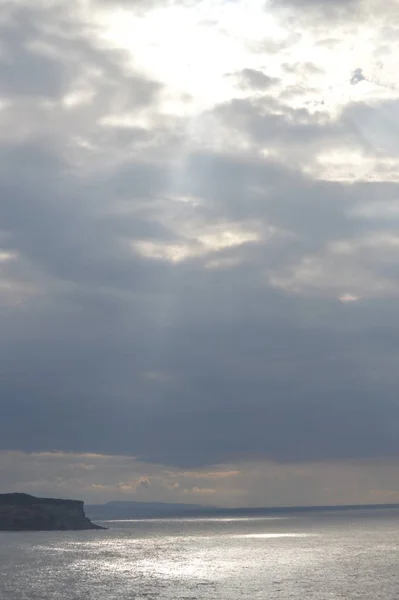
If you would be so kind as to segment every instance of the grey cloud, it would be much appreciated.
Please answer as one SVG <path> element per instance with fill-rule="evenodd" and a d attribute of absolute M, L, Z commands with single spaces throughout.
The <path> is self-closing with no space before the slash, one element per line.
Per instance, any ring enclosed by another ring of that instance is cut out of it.
<path fill-rule="evenodd" d="M 2 393 L 6 418 L 2 423 L 1 440 L 5 448 L 17 444 L 28 450 L 51 448 L 130 453 L 150 461 L 194 465 L 242 458 L 267 456 L 281 460 L 344 457 L 397 454 L 395 423 L 399 410 L 394 400 L 394 365 L 385 372 L 384 395 L 371 379 L 371 365 L 383 364 L 390 352 L 385 335 L 378 350 L 370 343 L 365 323 L 375 322 L 378 307 L 366 307 L 355 319 L 341 306 L 316 302 L 308 304 L 271 290 L 261 275 L 267 260 L 267 245 L 254 254 L 245 268 L 214 274 L 203 271 L 200 265 L 159 268 L 155 295 L 145 278 L 137 289 L 134 277 L 124 283 L 128 295 L 118 294 L 120 287 L 104 272 L 99 293 L 88 280 L 86 295 L 73 289 L 39 308 L 32 314 L 12 312 L 3 323 L 3 330 L 14 336 L 14 319 L 22 320 L 23 329 L 13 343 L 2 347 Z M 172 373 L 171 383 L 143 382 L 141 374 L 152 369 Z M 226 174 L 213 159 L 208 161 L 223 182 Z M 202 195 L 215 193 L 212 177 Z M 391 319 L 387 311 L 380 326 L 385 328 Z M 373 398 L 378 391 L 379 399 L 378 411 Z M 323 319 L 318 322 L 315 316 L 322 310 Z M 241 208 L 252 214 L 251 204 Z M 237 164 L 230 166 L 231 174 L 237 171 Z M 316 227 L 309 222 L 307 231 Z M 203 170 L 197 176 L 203 181 Z M 116 269 L 120 260 L 114 257 Z"/>
<path fill-rule="evenodd" d="M 8 18 L 4 19 L 0 27 L 2 42 L 2 56 L 0 62 L 0 91 L 3 97 L 11 94 L 13 98 L 26 96 L 41 97 L 56 97 L 67 90 L 69 79 L 65 63 L 55 56 L 48 52 L 48 48 L 35 45 L 39 40 L 43 42 L 42 25 L 39 20 L 41 14 L 47 14 L 36 9 L 21 8 L 15 5 L 13 9 L 8 7 Z M 47 37 L 51 40 L 51 33 Z"/>
<path fill-rule="evenodd" d="M 273 0 L 277 4 L 286 4 L 296 6 L 317 6 L 332 7 L 335 5 L 344 5 L 342 6 L 349 5 L 358 4 L 360 0 Z"/>
<path fill-rule="evenodd" d="M 302 38 L 302 34 L 297 31 L 292 31 L 287 35 L 285 39 L 281 40 L 275 40 L 268 38 L 258 41 L 250 42 L 249 46 L 253 52 L 259 53 L 263 53 L 272 54 L 278 53 L 291 47 L 298 43 Z"/>
<path fill-rule="evenodd" d="M 279 153 L 279 159 L 287 163 L 294 162 L 305 167 L 312 163 L 313 157 L 319 154 L 321 147 L 330 152 L 333 147 L 339 153 L 343 148 L 374 156 L 376 152 L 388 159 L 397 152 L 397 135 L 396 118 L 398 106 L 398 99 L 374 101 L 373 103 L 359 102 L 348 103 L 336 118 L 332 119 L 328 113 L 328 97 L 321 96 L 320 101 L 314 104 L 320 107 L 318 111 L 310 111 L 312 102 L 307 102 L 308 108 L 295 109 L 283 103 L 286 98 L 304 91 L 301 87 L 292 89 L 289 85 L 280 93 L 279 100 L 267 95 L 260 98 L 235 99 L 214 108 L 213 115 L 216 119 L 216 123 L 223 131 L 237 134 L 242 140 L 249 141 L 259 148 L 268 149 L 275 155 Z"/>
<path fill-rule="evenodd" d="M 384 368 L 385 381 L 381 395 L 381 380 L 373 382 L 370 369 L 382 367 L 390 350 L 382 330 L 377 356 L 365 333 L 353 326 L 338 334 L 333 331 L 334 323 L 341 319 L 348 325 L 351 318 L 339 306 L 323 312 L 328 325 L 312 336 L 309 330 L 292 329 L 294 307 L 280 295 L 273 304 L 268 293 L 267 309 L 262 308 L 262 292 L 257 303 L 253 290 L 240 300 L 226 305 L 229 295 L 218 293 L 216 308 L 209 297 L 202 295 L 203 306 L 179 306 L 180 328 L 176 321 L 167 333 L 166 345 L 158 344 L 152 356 L 150 350 L 151 324 L 121 334 L 129 313 L 116 316 L 107 311 L 103 315 L 109 322 L 101 332 L 101 316 L 89 318 L 87 314 L 75 320 L 75 328 L 85 327 L 87 339 L 74 335 L 79 350 L 68 344 L 63 333 L 63 350 L 55 339 L 51 344 L 38 340 L 30 348 L 25 341 L 23 355 L 17 347 L 18 371 L 9 369 L 16 359 L 15 352 L 8 352 L 8 372 L 2 372 L 3 392 L 13 398 L 12 407 L 8 406 L 7 430 L 2 430 L 2 443 L 9 446 L 17 442 L 29 450 L 40 447 L 59 447 L 135 454 L 145 460 L 191 466 L 235 459 L 268 457 L 282 461 L 345 458 L 397 455 L 397 430 L 398 408 L 395 401 L 394 366 Z M 139 371 L 155 365 L 176 374 L 178 385 L 149 388 L 140 384 Z M 253 316 L 237 319 L 241 307 L 251 305 Z M 146 314 L 142 306 L 131 305 L 134 314 L 140 309 L 140 319 Z M 24 384 L 12 380 L 23 369 Z M 132 347 L 134 339 L 143 340 L 139 349 Z M 374 395 L 379 394 L 379 404 L 375 404 Z M 34 358 L 33 347 L 41 358 Z"/>
<path fill-rule="evenodd" d="M 370 11 L 380 14 L 390 12 L 394 5 L 390 3 L 385 4 L 381 10 L 381 3 L 365 0 L 270 0 L 269 6 L 275 11 L 275 14 L 283 18 L 286 24 L 291 26 L 291 28 L 308 28 L 310 27 L 325 33 L 330 30 L 332 25 L 341 24 L 357 26 L 361 22 L 367 22 L 370 18 Z"/>
<path fill-rule="evenodd" d="M 111 289 L 118 291 L 112 279 L 102 279 L 103 295 L 94 291 L 86 297 L 72 290 L 58 299 L 55 307 L 45 306 L 34 325 L 26 314 L 22 339 L 4 349 L 2 381 L 4 396 L 14 400 L 7 406 L 8 419 L 1 436 L 6 448 L 18 438 L 25 449 L 59 448 L 136 454 L 148 461 L 194 465 L 243 458 L 267 456 L 280 460 L 311 459 L 313 451 L 323 458 L 395 454 L 395 438 L 389 432 L 397 416 L 389 387 L 394 372 L 388 370 L 385 385 L 387 403 L 376 411 L 372 398 L 379 384 L 370 381 L 372 364 L 387 354 L 386 338 L 382 335 L 378 358 L 371 344 L 368 355 L 364 326 L 374 309 L 364 310 L 354 322 L 344 307 L 304 303 L 271 290 L 259 276 L 267 258 L 267 245 L 241 270 L 214 274 L 204 272 L 198 265 L 175 267 L 154 297 L 144 281 L 138 295 L 112 298 Z M 241 179 L 241 196 L 255 177 L 250 165 L 225 159 L 219 163 L 209 155 L 207 163 L 214 173 L 204 177 L 204 157 L 192 163 L 199 182 L 207 181 L 207 188 L 191 190 L 210 200 L 221 193 L 227 170 L 235 176 L 226 192 L 227 197 Z M 143 383 L 140 373 L 155 369 L 174 374 L 170 384 Z M 241 210 L 252 214 L 253 206 L 243 201 Z M 322 309 L 324 319 L 318 323 L 314 315 Z M 263 181 L 272 181 L 266 170 Z M 294 181 L 298 193 L 300 179 Z M 315 227 L 309 222 L 308 234 Z M 231 211 L 230 219 L 239 216 Z"/>
<path fill-rule="evenodd" d="M 366 79 L 363 73 L 362 69 L 358 68 L 353 72 L 351 79 L 350 78 L 350 83 L 353 85 L 355 85 L 361 82 L 362 81 L 366 80 Z"/>
<path fill-rule="evenodd" d="M 145 489 L 147 489 L 151 487 L 151 483 L 149 479 L 147 478 L 141 478 L 139 481 L 139 486 Z"/>
<path fill-rule="evenodd" d="M 396 397 L 396 300 L 374 298 L 354 306 L 343 306 L 335 296 L 278 289 L 272 281 L 308 258 L 328 254 L 331 244 L 395 230 L 391 223 L 363 219 L 355 210 L 382 195 L 389 201 L 397 197 L 398 184 L 351 184 L 316 181 L 300 173 L 289 149 L 295 146 L 305 159 L 311 155 L 315 145 L 350 138 L 345 119 L 327 123 L 305 111 L 295 111 L 272 99 L 235 101 L 212 110 L 214 121 L 229 132 L 247 136 L 254 143 L 249 150 L 213 151 L 183 145 L 184 119 L 148 118 L 149 126 L 128 129 L 101 126 L 101 120 L 118 110 L 153 110 L 156 118 L 158 84 L 135 73 L 127 74 L 124 56 L 98 48 L 89 35 L 77 39 L 71 34 L 70 48 L 74 58 L 68 85 L 73 89 L 81 73 L 79 63 L 102 66 L 102 77 L 93 84 L 94 99 L 66 110 L 59 103 L 50 114 L 38 103 L 11 106 L 0 148 L 0 251 L 16 255 L 0 264 L 0 283 L 8 284 L 6 301 L 0 284 L 0 396 L 1 400 L 0 443 L 4 449 L 51 450 L 128 454 L 149 462 L 192 466 L 264 457 L 283 462 L 397 456 L 399 407 Z M 189 243 L 191 231 L 207 232 L 211 226 L 239 228 L 256 228 L 257 238 L 220 248 L 208 247 L 175 263 L 164 255 L 144 255 L 132 242 L 165 246 Z M 367 261 L 371 279 L 382 273 L 397 285 L 396 271 L 386 272 L 381 260 Z M 268 143 L 279 150 L 274 159 L 262 157 L 258 151 Z M 224 267 L 209 268 L 209 260 L 227 259 Z M 88 149 L 83 149 L 75 142 L 78 135 L 87 141 Z M 20 98 L 22 91 L 8 88 L 8 95 Z"/>
<path fill-rule="evenodd" d="M 272 77 L 267 75 L 261 71 L 254 69 L 246 68 L 241 71 L 240 75 L 242 80 L 242 85 L 251 89 L 265 90 L 279 82 L 278 78 Z"/>
<path fill-rule="evenodd" d="M 159 83 L 133 71 L 124 53 L 116 50 L 106 50 L 96 41 L 92 39 L 87 24 L 76 22 L 72 12 L 68 12 L 68 7 L 62 8 L 40 3 L 34 8 L 16 5 L 10 8 L 8 17 L 1 25 L 2 38 L 4 42 L 4 55 L 0 64 L 0 88 L 3 100 L 12 99 L 12 104 L 6 107 L 6 115 L 8 122 L 26 121 L 25 126 L 30 128 L 35 127 L 42 137 L 46 132 L 53 136 L 55 132 L 79 135 L 80 126 L 87 134 L 97 123 L 97 119 L 118 113 L 126 113 L 150 106 L 157 101 L 157 96 L 162 87 Z M 86 94 L 89 99 L 77 104 L 76 110 L 70 111 L 63 103 L 64 98 L 77 93 Z M 55 24 L 65 31 L 67 35 L 60 35 Z M 44 99 L 52 100 L 50 105 L 42 104 Z M 46 23 L 51 23 L 54 27 L 46 27 Z"/>
<path fill-rule="evenodd" d="M 363 0 L 272 0 L 271 2 L 272 6 L 278 7 L 288 7 L 310 9 L 314 9 L 327 12 L 331 15 L 342 9 L 350 9 L 361 6 L 364 2 Z"/>
<path fill-rule="evenodd" d="M 399 107 L 399 100 L 390 100 L 375 102 L 371 104 L 364 102 L 353 103 L 346 106 L 342 114 L 342 120 L 350 125 L 356 133 L 363 141 L 365 147 L 371 155 L 375 155 L 376 152 L 389 157 L 397 155 L 399 148 L 398 138 L 399 130 L 397 123 L 397 111 Z"/>
<path fill-rule="evenodd" d="M 346 118 L 332 120 L 324 110 L 312 112 L 307 108 L 294 108 L 266 95 L 260 98 L 233 99 L 231 102 L 222 104 L 214 109 L 213 115 L 216 120 L 216 127 L 220 127 L 226 136 L 236 134 L 238 138 L 259 148 L 269 150 L 274 156 L 279 155 L 281 161 L 287 164 L 294 163 L 304 166 L 311 164 L 314 156 L 319 153 L 321 148 L 335 147 L 339 150 L 343 147 L 352 147 L 357 149 L 365 144 L 365 140 L 356 128 L 348 127 L 348 122 Z M 288 86 L 280 95 L 281 100 L 293 93 L 292 89 Z M 323 107 L 324 98 L 321 98 L 320 106 Z"/>
<path fill-rule="evenodd" d="M 181 0 L 93 0 L 94 6 L 111 9 L 116 7 L 120 7 L 131 10 L 138 14 L 144 14 L 156 8 L 165 8 L 177 5 L 182 4 Z M 198 0 L 185 0 L 183 2 L 186 6 L 195 8 L 196 4 L 198 4 Z"/>
<path fill-rule="evenodd" d="M 311 75 L 323 73 L 323 70 L 315 64 L 311 62 L 298 62 L 294 63 L 284 63 L 281 68 L 287 73 L 294 73 L 309 74 Z"/>

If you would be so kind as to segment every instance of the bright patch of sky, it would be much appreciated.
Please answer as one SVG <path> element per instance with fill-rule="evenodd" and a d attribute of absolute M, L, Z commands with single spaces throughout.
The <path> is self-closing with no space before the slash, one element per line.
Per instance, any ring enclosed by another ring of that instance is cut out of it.
<path fill-rule="evenodd" d="M 103 28 L 103 35 L 107 42 L 131 52 L 134 65 L 148 74 L 167 85 L 165 109 L 169 111 L 198 111 L 230 98 L 235 86 L 227 74 L 250 65 L 261 68 L 265 56 L 254 54 L 248 47 L 249 43 L 262 40 L 266 35 L 272 39 L 283 39 L 286 34 L 273 17 L 264 11 L 261 4 L 243 1 L 231 2 L 220 2 L 213 0 L 205 0 L 194 7 L 180 6 L 157 8 L 142 16 L 126 9 L 108 11 L 98 16 L 98 21 Z M 191 95 L 193 102 L 191 106 L 179 103 L 179 98 L 186 94 Z"/>
<path fill-rule="evenodd" d="M 110 8 L 95 12 L 94 20 L 98 26 L 100 37 L 105 44 L 130 52 L 132 67 L 163 83 L 160 110 L 165 114 L 189 117 L 186 127 L 189 146 L 196 138 L 203 142 L 204 131 L 212 126 L 202 114 L 218 104 L 238 97 L 267 95 L 294 109 L 302 109 L 326 119 L 339 118 L 342 110 L 352 103 L 366 102 L 373 112 L 350 122 L 355 135 L 375 150 L 375 156 L 368 156 L 356 147 L 333 147 L 330 152 L 321 149 L 316 163 L 302 166 L 311 176 L 330 180 L 381 179 L 381 170 L 390 180 L 399 180 L 399 170 L 386 155 L 397 143 L 389 127 L 390 118 L 378 104 L 381 100 L 396 98 L 399 81 L 393 51 L 387 53 L 384 36 L 384 22 L 336 24 L 329 31 L 302 27 L 293 20 L 288 20 L 278 11 L 265 9 L 264 3 L 244 0 L 227 1 L 203 0 L 192 5 L 160 6 L 146 12 L 137 12 L 127 7 Z M 279 83 L 266 90 L 247 90 L 238 82 L 237 73 L 247 68 L 259 70 L 269 77 L 279 78 Z M 133 124 L 143 123 L 143 114 L 135 116 L 114 115 L 109 118 Z"/>

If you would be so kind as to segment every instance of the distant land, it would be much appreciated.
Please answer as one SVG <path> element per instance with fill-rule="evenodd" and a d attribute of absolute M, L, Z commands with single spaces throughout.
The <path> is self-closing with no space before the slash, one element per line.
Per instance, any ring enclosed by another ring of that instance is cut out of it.
<path fill-rule="evenodd" d="M 366 510 L 381 509 L 399 509 L 399 504 L 346 505 L 328 506 L 257 507 L 227 508 L 189 504 L 153 502 L 123 501 L 111 501 L 104 504 L 98 504 L 86 505 L 86 512 L 91 519 L 100 520 L 165 518 L 201 518 L 211 517 L 215 518 L 232 517 L 259 517 L 277 514 L 335 511 Z"/>
<path fill-rule="evenodd" d="M 91 522 L 85 515 L 83 501 L 48 498 L 41 498 L 22 493 L 11 493 L 7 494 L 0 494 L 0 531 L 40 531 L 105 529 Z"/>
<path fill-rule="evenodd" d="M 210 507 L 193 504 L 131 501 L 112 501 L 102 504 L 86 505 L 86 511 L 90 518 L 103 520 L 110 519 L 140 518 L 171 517 L 178 517 L 183 515 L 202 514 L 207 514 L 209 510 L 224 510 L 217 507 Z"/>

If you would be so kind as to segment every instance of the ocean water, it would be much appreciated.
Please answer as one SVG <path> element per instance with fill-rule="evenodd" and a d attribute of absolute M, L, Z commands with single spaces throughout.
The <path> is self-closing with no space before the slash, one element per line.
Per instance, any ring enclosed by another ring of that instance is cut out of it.
<path fill-rule="evenodd" d="M 279 518 L 199 519 L 128 521 L 106 522 L 108 531 L 68 532 L 0 533 L 0 600 L 206 600 L 271 599 L 357 599 L 384 600 L 399 599 L 399 510 L 371 510 L 340 513 L 289 514 Z"/>

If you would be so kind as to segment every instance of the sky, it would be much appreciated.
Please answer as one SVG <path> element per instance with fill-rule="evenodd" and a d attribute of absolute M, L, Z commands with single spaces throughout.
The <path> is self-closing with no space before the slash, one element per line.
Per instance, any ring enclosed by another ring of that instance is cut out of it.
<path fill-rule="evenodd" d="M 0 1 L 0 492 L 17 491 L 100 502 L 122 499 L 248 506 L 399 502 L 399 313 L 399 14 L 397 0 L 84 0 Z"/>

